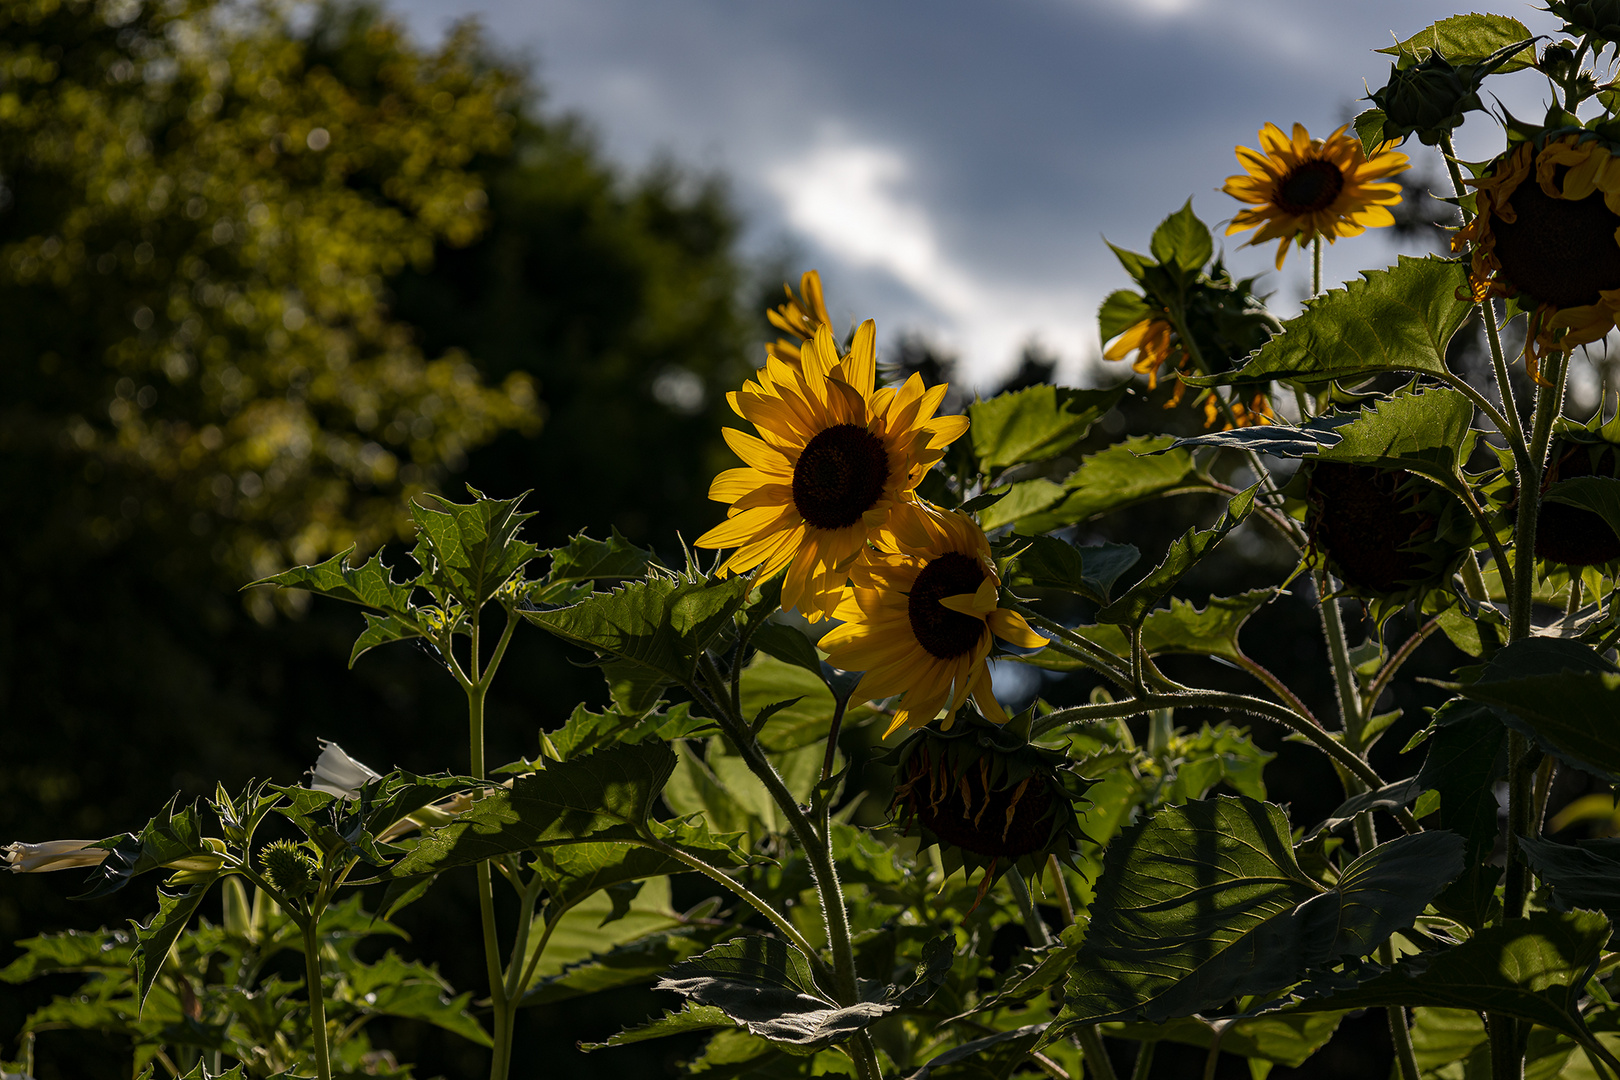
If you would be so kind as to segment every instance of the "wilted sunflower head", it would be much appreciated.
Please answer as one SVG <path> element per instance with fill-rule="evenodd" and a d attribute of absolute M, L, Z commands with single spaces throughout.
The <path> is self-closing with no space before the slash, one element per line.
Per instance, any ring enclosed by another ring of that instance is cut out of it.
<path fill-rule="evenodd" d="M 1314 556 L 1325 553 L 1330 569 L 1346 584 L 1348 593 L 1399 604 L 1445 584 L 1460 565 L 1472 539 L 1472 523 L 1460 501 L 1437 485 L 1403 469 L 1317 460 L 1302 467 L 1307 525 Z"/>
<path fill-rule="evenodd" d="M 1610 564 L 1620 559 L 1620 539 L 1599 514 L 1583 508 L 1543 499 L 1538 508 L 1535 554 L 1537 558 L 1576 567 Z M 1620 478 L 1620 446 L 1607 437 L 1615 425 L 1597 428 L 1595 420 L 1593 426 L 1584 428 L 1571 427 L 1558 435 L 1552 442 L 1542 480 L 1542 495 L 1558 481 L 1587 476 Z"/>
<path fill-rule="evenodd" d="M 1388 207 L 1400 202 L 1400 184 L 1379 182 L 1411 167 L 1406 155 L 1382 148 L 1368 159 L 1359 140 L 1341 127 L 1325 139 L 1311 139 L 1303 125 L 1295 124 L 1291 138 L 1270 122 L 1259 133 L 1260 151 L 1240 146 L 1234 151 L 1248 173 L 1227 178 L 1222 191 L 1254 206 L 1237 213 L 1227 230 L 1227 236 L 1259 226 L 1248 247 L 1279 239 L 1275 266 L 1281 270 L 1291 240 L 1303 249 L 1319 235 L 1332 243 L 1338 238 L 1360 235 L 1366 228 L 1393 225 L 1394 218 Z"/>
<path fill-rule="evenodd" d="M 757 437 L 734 428 L 723 428 L 724 438 L 746 465 L 720 473 L 710 487 L 709 498 L 728 504 L 727 520 L 697 538 L 698 548 L 737 548 L 719 569 L 722 575 L 756 570 L 764 578 L 786 569 L 781 603 L 818 620 L 828 612 L 853 563 L 872 542 L 894 542 L 894 532 L 915 530 L 913 519 L 928 514 L 915 495 L 916 485 L 969 425 L 966 416 L 934 416 L 949 387 L 926 388 L 916 375 L 899 388 L 876 388 L 875 325 L 869 320 L 857 330 L 848 353 L 840 356 L 828 327 L 820 326 L 794 366 L 772 355 L 754 379 L 728 397 L 733 409 L 757 428 Z"/>
<path fill-rule="evenodd" d="M 1063 754 L 1030 744 L 1017 732 L 976 718 L 946 731 L 925 729 L 908 738 L 886 759 L 896 769 L 896 789 L 890 813 L 908 833 L 916 825 L 924 845 L 938 845 L 947 871 L 985 869 L 979 897 L 1009 868 L 1017 865 L 1027 878 L 1036 876 L 1049 856 L 1071 862 L 1082 834 L 1075 806 L 1092 783 L 1074 774 Z"/>
<path fill-rule="evenodd" d="M 813 269 L 802 273 L 799 294 L 795 295 L 790 285 L 784 284 L 785 302 L 767 310 L 767 317 L 773 326 L 791 335 L 792 339 L 779 339 L 768 347 L 770 354 L 790 363 L 798 363 L 802 346 L 814 338 L 818 329 L 824 326 L 830 327 L 830 319 L 825 305 L 819 273 Z"/>
<path fill-rule="evenodd" d="M 1477 215 L 1451 240 L 1454 252 L 1472 244 L 1471 283 L 1477 299 L 1492 295 L 1518 297 L 1531 312 L 1525 349 L 1528 371 L 1539 383 L 1538 362 L 1547 353 L 1601 340 L 1615 325 L 1620 308 L 1620 165 L 1608 145 L 1589 132 L 1547 135 L 1523 142 L 1491 162 L 1479 179 L 1464 181 L 1477 189 Z"/>

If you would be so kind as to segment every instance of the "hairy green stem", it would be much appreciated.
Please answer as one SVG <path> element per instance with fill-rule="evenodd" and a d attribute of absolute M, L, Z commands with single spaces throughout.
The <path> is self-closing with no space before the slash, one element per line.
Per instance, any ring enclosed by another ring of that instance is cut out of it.
<path fill-rule="evenodd" d="M 1071 629 L 1042 615 L 1025 602 L 1014 600 L 1011 608 L 1025 617 L 1028 621 L 1051 634 L 1053 639 L 1049 647 L 1062 654 L 1081 661 L 1126 690 L 1133 689 L 1129 672 L 1115 655 Z"/>
<path fill-rule="evenodd" d="M 1027 934 L 1034 947 L 1050 946 L 1055 941 L 1035 907 L 1027 883 L 1015 865 L 1007 871 L 1006 879 L 1022 917 Z M 1086 1064 L 1087 1076 L 1096 1080 L 1118 1080 L 1096 1025 L 1086 1025 L 1075 1029 L 1074 1037 L 1080 1048 Z"/>
<path fill-rule="evenodd" d="M 816 964 L 821 964 L 815 948 L 784 915 L 776 910 L 765 900 L 755 894 L 744 885 L 727 875 L 722 870 L 675 846 L 659 840 L 644 840 L 636 842 L 683 863 L 729 890 L 766 918 L 787 938 Z"/>
<path fill-rule="evenodd" d="M 782 813 L 806 857 L 819 898 L 833 962 L 835 998 L 842 1007 L 855 1004 L 859 998 L 848 915 L 831 851 L 831 832 L 820 835 L 741 717 L 730 710 L 725 686 L 711 656 L 703 654 L 698 669 L 713 693 L 705 693 L 697 686 L 687 687 L 709 710 L 746 766 L 759 778 Z M 851 1040 L 850 1052 L 861 1080 L 881 1080 L 876 1055 L 869 1039 L 862 1034 Z"/>
<path fill-rule="evenodd" d="M 1315 576 L 1317 596 L 1326 645 L 1333 674 L 1346 745 L 1353 752 L 1359 752 L 1363 722 L 1355 674 L 1350 661 L 1348 646 L 1337 598 L 1332 595 L 1337 585 L 1326 570 L 1319 570 Z"/>
<path fill-rule="evenodd" d="M 1057 709 L 1033 724 L 1032 738 L 1067 724 L 1122 718 L 1146 713 L 1157 708 L 1206 708 L 1243 712 L 1276 722 L 1301 735 L 1350 773 L 1372 788 L 1382 787 L 1385 783 L 1366 761 L 1350 751 L 1329 733 L 1286 706 L 1246 695 L 1206 691 L 1185 690 L 1171 693 L 1153 693 L 1127 700 Z M 1408 815 L 1401 819 L 1410 831 L 1419 831 Z"/>
<path fill-rule="evenodd" d="M 1480 305 L 1482 317 L 1486 330 L 1498 392 L 1502 405 L 1501 411 L 1490 410 L 1493 421 L 1514 446 L 1523 446 L 1524 433 L 1510 379 L 1507 362 L 1501 345 L 1494 303 L 1488 296 Z M 1444 133 L 1441 143 L 1442 155 L 1452 181 L 1455 195 L 1460 200 L 1467 194 L 1449 133 Z M 1465 226 L 1473 217 L 1466 208 L 1459 203 L 1459 212 Z"/>
<path fill-rule="evenodd" d="M 1322 239 L 1320 234 L 1313 239 L 1312 250 L 1312 284 L 1311 295 L 1313 299 L 1322 293 Z"/>
<path fill-rule="evenodd" d="M 493 877 L 490 862 L 486 860 L 478 863 L 475 869 L 483 948 L 493 1010 L 491 1080 L 505 1080 L 509 1069 L 511 1037 L 510 1018 L 503 974 L 493 897 Z M 464 680 L 468 706 L 470 776 L 482 780 L 486 774 L 484 736 L 485 702 L 488 686 L 481 669 L 479 621 L 475 617 L 471 625 L 469 658 Z"/>
<path fill-rule="evenodd" d="M 1288 706 L 1320 728 L 1320 722 L 1297 695 L 1272 672 L 1240 651 L 1233 661 L 1242 669 L 1252 675 L 1274 693 Z"/>
<path fill-rule="evenodd" d="M 1369 686 L 1363 698 L 1364 715 L 1371 716 L 1379 699 L 1395 675 L 1422 642 L 1439 629 L 1439 617 L 1435 616 L 1421 625 L 1383 665 Z"/>

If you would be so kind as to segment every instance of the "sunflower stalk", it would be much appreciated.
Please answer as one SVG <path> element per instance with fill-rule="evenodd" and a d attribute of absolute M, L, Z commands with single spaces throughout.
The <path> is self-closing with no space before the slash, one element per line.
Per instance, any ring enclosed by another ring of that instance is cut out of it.
<path fill-rule="evenodd" d="M 697 686 L 687 687 L 718 722 L 729 743 L 763 785 L 784 816 L 807 859 L 821 908 L 833 964 L 835 999 L 840 1006 L 853 1006 L 859 999 L 849 920 L 833 857 L 831 829 L 817 830 L 768 758 L 759 742 L 742 717 L 730 710 L 726 686 L 710 654 L 703 653 L 699 666 L 710 693 Z M 861 1080 L 881 1080 L 874 1048 L 864 1034 L 851 1040 L 851 1053 Z"/>

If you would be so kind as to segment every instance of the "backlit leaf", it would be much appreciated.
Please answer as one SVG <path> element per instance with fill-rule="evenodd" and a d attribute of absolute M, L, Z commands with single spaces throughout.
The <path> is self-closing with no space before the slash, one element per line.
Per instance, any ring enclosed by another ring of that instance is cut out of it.
<path fill-rule="evenodd" d="M 567 545 L 542 553 L 550 556 L 551 562 L 546 578 L 548 584 L 571 581 L 639 578 L 655 559 L 652 553 L 629 542 L 614 528 L 608 541 L 595 540 L 582 533 L 572 538 Z"/>
<path fill-rule="evenodd" d="M 1032 538 L 1029 547 L 1019 554 L 1007 577 L 1007 584 L 1062 589 L 1105 603 L 1115 582 L 1139 560 L 1141 554 L 1134 545 L 1113 543 L 1087 547 L 1078 547 L 1058 538 L 1044 535 Z"/>
<path fill-rule="evenodd" d="M 1259 487 L 1258 483 L 1231 499 L 1221 517 L 1214 526 L 1206 530 L 1190 529 L 1172 544 L 1165 557 L 1157 566 L 1118 599 L 1097 613 L 1097 621 L 1133 626 L 1142 622 L 1157 605 L 1167 597 L 1178 581 L 1200 561 L 1229 533 L 1247 517 Z"/>
<path fill-rule="evenodd" d="M 184 893 L 167 893 L 160 889 L 156 892 L 160 909 L 143 925 L 131 919 L 136 942 L 132 957 L 138 988 L 139 1001 L 144 1005 L 171 946 L 185 928 L 217 878 L 192 885 Z"/>
<path fill-rule="evenodd" d="M 383 564 L 381 549 L 359 567 L 349 565 L 354 551 L 352 547 L 319 564 L 295 567 L 284 572 L 252 582 L 248 587 L 267 585 L 301 589 L 370 608 L 394 616 L 407 625 L 414 624 L 412 596 L 415 587 L 411 582 L 399 583 L 392 581 L 390 568 Z"/>
<path fill-rule="evenodd" d="M 1467 267 L 1442 259 L 1401 257 L 1395 267 L 1362 272 L 1362 278 L 1307 302 L 1302 314 L 1284 323 L 1282 332 L 1272 337 L 1243 367 L 1229 373 L 1187 379 L 1194 385 L 1214 385 L 1287 379 L 1312 384 L 1336 380 L 1359 380 L 1387 372 L 1445 373 L 1445 348 L 1473 309 L 1467 295 Z"/>
<path fill-rule="evenodd" d="M 1151 239 L 1150 252 L 1163 265 L 1173 265 L 1190 274 L 1195 274 L 1203 268 L 1213 254 L 1213 241 L 1208 226 L 1194 214 L 1190 198 L 1183 207 L 1163 220 L 1156 228 Z"/>
<path fill-rule="evenodd" d="M 1534 35 L 1517 19 L 1502 15 L 1471 13 L 1455 15 L 1434 23 L 1404 41 L 1375 51 L 1397 57 L 1399 66 L 1404 68 L 1436 51 L 1455 66 L 1481 62 L 1506 46 L 1531 39 Z M 1524 51 L 1510 59 L 1497 70 L 1506 73 L 1532 66 L 1535 62 L 1534 47 L 1527 45 Z"/>
<path fill-rule="evenodd" d="M 1125 829 L 1107 848 L 1087 933 L 1065 992 L 1064 1024 L 1123 1019 L 1156 1022 L 1210 1009 L 1238 996 L 1274 992 L 1343 957 L 1364 956 L 1421 913 L 1430 898 L 1461 870 L 1461 839 L 1451 834 L 1430 832 L 1401 838 L 1375 848 L 1346 867 L 1336 888 L 1324 891 L 1298 868 L 1291 845 L 1289 823 L 1281 808 L 1242 797 L 1223 797 L 1161 810 L 1146 822 Z"/>
<path fill-rule="evenodd" d="M 441 586 L 457 598 L 469 610 L 476 611 L 540 551 L 537 546 L 515 539 L 520 526 L 534 514 L 516 512 L 523 496 L 507 500 L 490 499 L 468 487 L 475 500 L 469 504 L 457 504 L 438 496 L 424 495 L 410 506 L 419 536 L 432 556 L 431 565 L 424 562 L 424 575 L 428 582 Z"/>
<path fill-rule="evenodd" d="M 985 513 L 982 520 L 987 528 L 1017 520 L 1020 533 L 1035 535 L 1138 503 L 1195 482 L 1192 454 L 1187 450 L 1175 450 L 1151 457 L 1141 456 L 1170 447 L 1173 436 L 1134 436 L 1082 459 L 1080 465 L 1062 482 L 1060 496 L 1051 504 L 1013 518 L 997 514 L 1016 498 L 1016 494 Z M 1043 480 L 1025 483 L 1051 483 Z"/>
<path fill-rule="evenodd" d="M 1083 390 L 1042 383 L 971 404 L 968 409 L 973 449 L 984 471 L 991 472 L 1016 464 L 1043 460 L 1056 456 L 1087 435 L 1092 425 L 1113 407 L 1128 390 L 1128 383 L 1104 390 Z"/>
<path fill-rule="evenodd" d="M 737 576 L 713 583 L 683 577 L 676 579 L 661 577 L 630 583 L 609 593 L 596 594 L 572 606 L 550 610 L 523 610 L 524 617 L 563 639 L 644 669 L 649 676 L 684 684 L 691 682 L 699 656 L 745 601 L 749 586 L 747 577 Z"/>
<path fill-rule="evenodd" d="M 1620 671 L 1589 647 L 1566 639 L 1530 638 L 1509 644 L 1496 653 L 1479 682 L 1464 685 L 1458 690 L 1464 697 L 1496 707 L 1497 716 L 1536 741 L 1543 750 L 1576 767 L 1611 780 L 1620 780 L 1620 728 L 1612 720 L 1620 711 Z"/>

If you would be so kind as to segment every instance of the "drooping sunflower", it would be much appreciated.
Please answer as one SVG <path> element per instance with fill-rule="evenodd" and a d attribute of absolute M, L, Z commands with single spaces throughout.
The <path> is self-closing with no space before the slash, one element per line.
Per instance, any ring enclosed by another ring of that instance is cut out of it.
<path fill-rule="evenodd" d="M 916 485 L 969 425 L 966 416 L 933 416 L 949 388 L 943 384 L 927 389 L 916 374 L 900 388 L 876 388 L 875 325 L 867 320 L 856 332 L 849 353 L 840 358 L 829 327 L 822 325 L 802 350 L 797 367 L 774 356 L 740 391 L 727 395 L 733 409 L 757 428 L 757 437 L 735 428 L 723 428 L 724 438 L 746 465 L 719 473 L 710 487 L 709 498 L 729 505 L 727 520 L 697 539 L 699 548 L 737 548 L 719 569 L 723 575 L 757 569 L 764 578 L 786 569 L 781 602 L 817 620 L 830 610 L 833 592 L 846 582 L 848 569 L 871 542 L 896 544 L 896 532 L 917 536 L 922 530 L 919 520 L 930 515 L 915 495 Z"/>
<path fill-rule="evenodd" d="M 825 305 L 819 273 L 813 269 L 801 274 L 800 291 L 796 296 L 789 284 L 783 286 L 787 301 L 767 310 L 767 318 L 773 326 L 793 336 L 794 340 L 780 338 L 768 346 L 769 353 L 792 364 L 798 363 L 804 343 L 812 340 L 820 327 L 829 326 L 831 321 Z"/>
<path fill-rule="evenodd" d="M 1132 365 L 1134 371 L 1149 376 L 1149 390 L 1156 388 L 1161 368 L 1169 367 L 1172 373 L 1194 371 L 1191 359 L 1174 338 L 1175 330 L 1167 320 L 1150 314 L 1125 329 L 1103 353 L 1105 360 L 1122 361 L 1134 350 L 1138 357 Z M 1234 400 L 1231 405 L 1231 419 L 1225 422 L 1223 429 L 1273 423 L 1275 415 L 1265 394 L 1261 392 L 1254 395 L 1249 404 Z M 1209 390 L 1202 396 L 1206 428 L 1212 428 L 1223 419 L 1215 391 Z M 1176 386 L 1163 408 L 1171 409 L 1180 404 L 1186 394 L 1187 384 L 1178 380 Z"/>
<path fill-rule="evenodd" d="M 1396 151 L 1381 149 L 1368 159 L 1359 140 L 1341 127 L 1325 139 L 1311 139 L 1304 125 L 1294 124 L 1291 138 L 1269 122 L 1258 133 L 1261 150 L 1240 146 L 1234 149 L 1247 174 L 1228 177 L 1221 190 L 1254 206 L 1237 213 L 1227 230 L 1227 236 L 1258 226 L 1259 230 L 1246 246 L 1254 246 L 1279 238 L 1275 267 L 1281 270 L 1291 240 L 1304 249 L 1319 235 L 1332 244 L 1339 237 L 1359 236 L 1366 228 L 1393 225 L 1394 218 L 1388 207 L 1400 203 L 1400 185 L 1381 181 L 1411 167 L 1407 156 Z"/>
<path fill-rule="evenodd" d="M 1028 879 L 1038 879 L 1049 855 L 1071 864 L 1084 836 L 1075 807 L 1092 783 L 1076 774 L 1065 754 L 1030 744 L 1013 729 L 991 727 L 974 718 L 949 732 L 925 729 L 904 740 L 887 759 L 895 768 L 896 788 L 890 811 L 908 833 L 916 826 L 924 846 L 937 845 L 947 874 L 960 867 L 970 875 L 977 867 L 986 870 L 979 887 L 979 900 L 1005 871 L 1017 865 Z"/>
<path fill-rule="evenodd" d="M 994 697 L 987 662 L 995 637 L 1031 649 L 1046 644 L 1019 613 L 998 607 L 999 580 L 984 531 L 966 513 L 938 511 L 910 518 L 905 529 L 895 529 L 889 550 L 871 552 L 851 569 L 851 584 L 839 589 L 833 615 L 844 623 L 820 639 L 831 665 L 864 673 L 851 699 L 864 701 L 899 696 L 900 702 L 886 736 L 903 727 L 923 728 L 945 709 L 947 729 L 956 711 L 970 696 L 986 718 L 1005 724 L 1008 716 Z"/>
<path fill-rule="evenodd" d="M 1479 179 L 1464 181 L 1478 189 L 1476 218 L 1452 237 L 1453 252 L 1472 244 L 1471 283 L 1476 300 L 1492 296 L 1519 297 L 1531 312 L 1525 350 L 1528 372 L 1540 383 L 1539 360 L 1547 353 L 1601 340 L 1620 317 L 1620 161 L 1592 133 L 1573 133 L 1544 141 L 1528 140 L 1494 160 Z"/>

